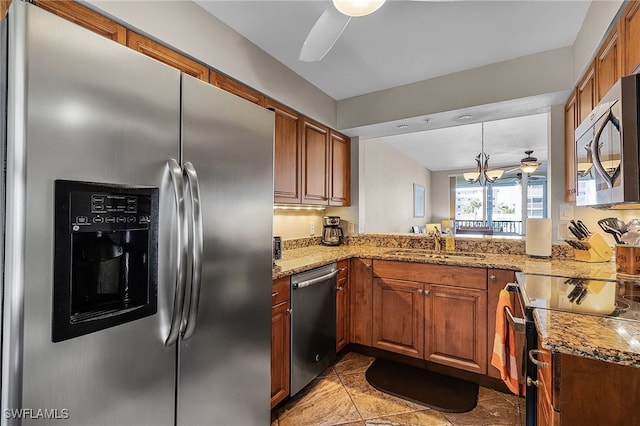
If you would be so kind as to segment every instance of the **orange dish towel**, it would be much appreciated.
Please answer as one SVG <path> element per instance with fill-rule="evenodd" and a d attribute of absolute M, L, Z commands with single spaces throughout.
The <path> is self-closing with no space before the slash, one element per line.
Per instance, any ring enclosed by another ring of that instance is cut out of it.
<path fill-rule="evenodd" d="M 505 310 L 508 309 L 513 313 L 513 307 L 511 303 L 509 291 L 504 289 L 500 292 L 496 314 L 495 336 L 491 364 L 500 371 L 502 379 L 510 390 L 516 395 L 520 395 L 520 391 L 517 365 L 516 358 L 516 347 L 515 332 L 513 328 L 509 326 Z"/>

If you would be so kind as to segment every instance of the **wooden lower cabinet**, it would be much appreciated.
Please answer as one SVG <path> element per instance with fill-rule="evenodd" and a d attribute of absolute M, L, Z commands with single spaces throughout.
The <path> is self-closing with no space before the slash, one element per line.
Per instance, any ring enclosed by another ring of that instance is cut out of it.
<path fill-rule="evenodd" d="M 538 366 L 537 390 L 537 425 L 564 425 L 568 426 L 579 425 L 640 425 L 640 392 L 640 368 L 621 365 L 590 358 L 552 352 L 539 347 L 534 359 L 546 363 Z"/>
<path fill-rule="evenodd" d="M 272 302 L 272 320 L 271 343 L 271 409 L 289 395 L 290 375 L 290 283 L 289 276 L 273 281 Z"/>
<path fill-rule="evenodd" d="M 373 303 L 372 305 L 373 290 L 372 259 L 364 258 L 350 258 L 349 275 L 350 286 L 349 293 L 350 301 L 349 305 L 350 311 L 350 342 L 368 346 L 372 346 L 372 325 Z"/>
<path fill-rule="evenodd" d="M 445 267 L 434 265 L 375 260 L 374 264 L 372 346 L 382 349 L 481 374 L 486 374 L 487 354 L 487 317 L 486 268 Z M 449 284 L 453 277 L 459 277 L 458 286 Z M 419 276 L 422 281 L 414 281 Z"/>
<path fill-rule="evenodd" d="M 425 289 L 425 360 L 481 374 L 486 374 L 487 341 L 486 310 L 486 291 L 466 288 L 437 285 L 427 285 Z"/>
<path fill-rule="evenodd" d="M 343 260 L 337 263 L 339 271 L 337 276 L 336 289 L 336 352 L 338 352 L 344 348 L 349 342 L 349 288 L 349 260 Z"/>
<path fill-rule="evenodd" d="M 425 304 L 424 291 L 424 284 L 416 282 L 398 280 L 386 278 L 374 278 L 373 283 L 373 346 L 382 349 L 421 359 L 424 353 L 424 308 Z"/>

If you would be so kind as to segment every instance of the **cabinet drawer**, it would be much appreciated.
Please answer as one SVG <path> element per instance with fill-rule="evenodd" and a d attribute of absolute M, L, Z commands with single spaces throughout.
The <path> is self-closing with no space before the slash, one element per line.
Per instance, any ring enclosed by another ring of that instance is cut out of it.
<path fill-rule="evenodd" d="M 273 281 L 272 292 L 272 307 L 280 303 L 290 299 L 290 277 L 286 277 L 280 278 Z"/>
<path fill-rule="evenodd" d="M 428 283 L 449 285 L 458 287 L 471 288 L 485 290 L 487 286 L 486 273 L 486 268 L 477 268 L 448 265 L 441 265 L 381 260 L 374 260 L 373 272 L 375 276 Z"/>

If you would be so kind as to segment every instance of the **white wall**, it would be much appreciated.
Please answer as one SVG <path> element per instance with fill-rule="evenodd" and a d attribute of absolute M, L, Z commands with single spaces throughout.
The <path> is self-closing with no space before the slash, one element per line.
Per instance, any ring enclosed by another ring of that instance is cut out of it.
<path fill-rule="evenodd" d="M 420 164 L 378 139 L 371 139 L 360 142 L 360 191 L 360 232 L 397 232 L 404 233 L 409 232 L 411 226 L 423 226 L 431 219 L 431 205 L 429 201 L 429 189 L 431 185 L 431 172 Z M 413 218 L 413 186 L 414 182 L 426 188 L 426 199 L 425 218 Z"/>
<path fill-rule="evenodd" d="M 584 71 L 592 61 L 599 47 L 604 40 L 604 36 L 607 32 L 614 21 L 623 3 L 623 0 L 607 0 L 605 1 L 592 1 L 587 14 L 584 20 L 583 25 L 578 33 L 572 48 L 573 66 L 573 75 L 572 80 L 574 85 L 578 82 Z"/>
<path fill-rule="evenodd" d="M 401 86 L 339 101 L 338 106 L 338 129 L 350 129 L 377 123 L 422 116 L 448 111 L 491 104 L 509 100 L 547 95 L 554 99 L 559 98 L 563 104 L 572 85 L 572 49 L 567 47 L 511 60 Z"/>
<path fill-rule="evenodd" d="M 332 128 L 337 128 L 336 119 L 336 104 L 334 100 L 233 30 L 193 2 L 176 0 L 122 1 L 88 0 L 89 6 L 150 36 L 230 76 L 296 110 Z"/>

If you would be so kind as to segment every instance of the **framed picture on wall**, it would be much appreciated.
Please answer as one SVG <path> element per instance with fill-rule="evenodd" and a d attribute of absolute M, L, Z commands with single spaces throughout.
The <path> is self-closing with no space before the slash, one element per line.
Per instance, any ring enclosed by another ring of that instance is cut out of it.
<path fill-rule="evenodd" d="M 414 212 L 413 217 L 425 217 L 425 189 L 423 186 L 413 183 L 413 202 Z"/>

